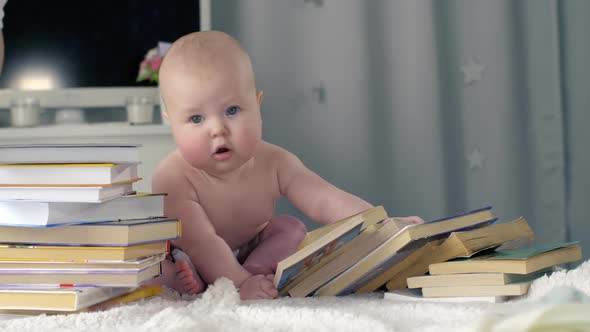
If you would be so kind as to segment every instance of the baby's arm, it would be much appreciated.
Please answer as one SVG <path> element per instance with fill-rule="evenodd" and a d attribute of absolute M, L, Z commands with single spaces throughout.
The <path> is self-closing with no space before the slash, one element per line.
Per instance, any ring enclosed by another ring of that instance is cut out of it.
<path fill-rule="evenodd" d="M 328 182 L 312 171 L 307 168 L 295 155 L 285 150 L 279 149 L 276 156 L 278 161 L 277 168 L 280 189 L 282 194 L 308 217 L 318 223 L 327 224 L 334 222 L 365 210 L 373 206 L 364 200 L 354 195 L 340 189 Z"/>

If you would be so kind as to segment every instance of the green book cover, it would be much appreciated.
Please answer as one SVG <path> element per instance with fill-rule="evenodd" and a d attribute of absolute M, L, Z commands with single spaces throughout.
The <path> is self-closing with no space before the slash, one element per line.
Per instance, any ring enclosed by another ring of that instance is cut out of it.
<path fill-rule="evenodd" d="M 569 242 L 550 245 L 541 245 L 533 246 L 529 248 L 524 248 L 505 250 L 500 250 L 490 253 L 479 256 L 475 256 L 471 258 L 472 260 L 479 259 L 509 260 L 518 260 L 530 258 L 537 255 L 548 252 L 558 249 L 568 247 L 579 244 L 579 241 L 575 241 L 573 242 Z M 456 259 L 459 260 L 469 260 L 467 259 Z"/>

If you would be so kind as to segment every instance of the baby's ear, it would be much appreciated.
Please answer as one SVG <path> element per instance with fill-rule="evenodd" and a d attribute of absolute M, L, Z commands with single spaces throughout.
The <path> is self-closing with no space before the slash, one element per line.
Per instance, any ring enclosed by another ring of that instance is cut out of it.
<path fill-rule="evenodd" d="M 259 107 L 261 105 L 263 98 L 263 92 L 262 90 L 258 90 L 256 94 L 258 105 L 259 103 Z"/>

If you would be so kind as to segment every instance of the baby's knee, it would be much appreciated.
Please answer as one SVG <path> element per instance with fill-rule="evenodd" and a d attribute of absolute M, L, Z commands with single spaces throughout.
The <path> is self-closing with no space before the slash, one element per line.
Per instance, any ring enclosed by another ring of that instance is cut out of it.
<path fill-rule="evenodd" d="M 283 232 L 287 232 L 291 234 L 295 237 L 303 239 L 307 233 L 307 229 L 304 223 L 297 218 L 289 215 L 281 215 L 277 217 L 277 224 Z"/>

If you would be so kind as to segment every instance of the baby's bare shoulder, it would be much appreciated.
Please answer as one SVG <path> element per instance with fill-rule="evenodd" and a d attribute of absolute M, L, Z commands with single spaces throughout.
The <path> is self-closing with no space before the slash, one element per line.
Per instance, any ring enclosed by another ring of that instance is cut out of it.
<path fill-rule="evenodd" d="M 152 176 L 152 190 L 160 192 L 173 192 L 188 188 L 189 186 L 184 169 L 184 161 L 178 152 L 176 151 L 170 154 L 161 161 Z"/>
<path fill-rule="evenodd" d="M 285 162 L 289 162 L 298 158 L 294 154 L 284 148 L 264 141 L 260 150 L 260 156 L 269 162 L 278 162 L 281 164 Z"/>

